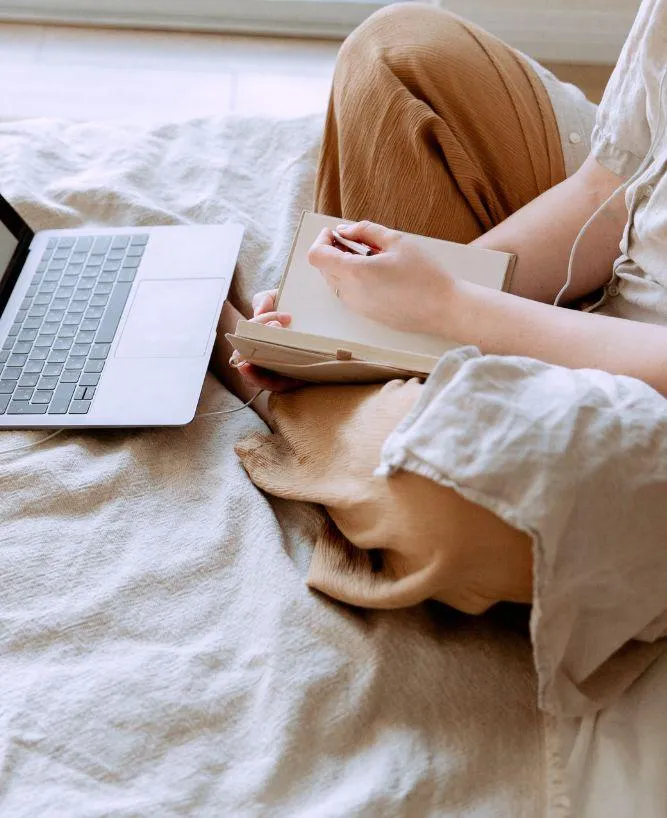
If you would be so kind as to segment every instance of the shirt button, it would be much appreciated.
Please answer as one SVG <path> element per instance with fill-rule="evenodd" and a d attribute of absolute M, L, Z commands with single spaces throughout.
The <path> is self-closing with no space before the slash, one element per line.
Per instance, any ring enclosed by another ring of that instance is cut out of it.
<path fill-rule="evenodd" d="M 569 135 L 569 140 L 572 144 L 576 144 L 580 143 L 582 138 L 580 134 L 576 132 L 571 132 Z"/>

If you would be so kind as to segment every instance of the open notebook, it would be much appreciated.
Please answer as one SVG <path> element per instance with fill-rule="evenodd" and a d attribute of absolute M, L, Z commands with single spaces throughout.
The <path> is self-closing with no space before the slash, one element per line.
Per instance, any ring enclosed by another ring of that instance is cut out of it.
<path fill-rule="evenodd" d="M 320 272 L 307 262 L 307 252 L 324 226 L 333 229 L 345 221 L 335 217 L 303 212 L 278 293 L 277 309 L 292 315 L 290 328 L 269 327 L 246 320 L 239 321 L 235 333 L 226 336 L 243 358 L 259 366 L 288 376 L 322 382 L 381 381 L 394 377 L 423 376 L 430 374 L 441 354 L 457 345 L 443 338 L 424 334 L 398 331 L 352 312 L 330 290 Z M 452 275 L 499 290 L 508 289 L 515 255 L 419 236 L 414 236 L 426 251 L 441 261 Z"/>

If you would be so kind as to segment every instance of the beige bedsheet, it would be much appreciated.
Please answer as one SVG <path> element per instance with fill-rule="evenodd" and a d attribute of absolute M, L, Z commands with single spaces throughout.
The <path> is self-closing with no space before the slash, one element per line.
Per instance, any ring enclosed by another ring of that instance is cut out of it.
<path fill-rule="evenodd" d="M 5 818 L 123 816 L 254 816 L 536 818 L 542 815 L 542 736 L 528 639 L 493 619 L 469 619 L 434 605 L 405 612 L 368 613 L 336 605 L 306 588 L 304 579 L 320 512 L 311 507 L 269 500 L 252 486 L 233 455 L 233 443 L 263 426 L 251 410 L 233 415 L 198 419 L 185 429 L 62 435 L 34 450 L 0 457 L 0 814 Z M 232 214 L 248 228 L 233 294 L 246 304 L 253 289 L 276 282 L 300 208 L 309 204 L 321 120 L 310 118 L 279 123 L 253 119 L 203 120 L 143 132 L 135 128 L 38 121 L 0 124 L 0 189 L 35 227 L 96 224 L 215 222 Z M 230 408 L 239 404 L 209 375 L 199 412 Z M 34 433 L 1 433 L 0 450 L 39 438 Z"/>

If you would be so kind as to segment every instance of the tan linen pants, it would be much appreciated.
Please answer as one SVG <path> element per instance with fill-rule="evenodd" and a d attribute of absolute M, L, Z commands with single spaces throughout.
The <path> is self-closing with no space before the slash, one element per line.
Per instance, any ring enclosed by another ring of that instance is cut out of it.
<path fill-rule="evenodd" d="M 470 23 L 436 8 L 410 4 L 389 7 L 373 15 L 346 40 L 338 58 L 322 148 L 314 205 L 318 211 L 355 220 L 369 219 L 395 228 L 467 243 L 564 178 L 564 164 L 556 122 L 546 91 L 528 64 L 505 44 Z M 341 601 L 373 608 L 404 607 L 432 598 L 476 614 L 500 600 L 530 602 L 532 578 L 531 544 L 528 536 L 445 487 L 406 471 L 389 478 L 374 476 L 383 441 L 420 396 L 421 385 L 415 381 L 395 381 L 385 386 L 315 386 L 270 398 L 274 434 L 251 436 L 236 449 L 252 480 L 265 491 L 281 497 L 322 503 L 331 517 L 318 539 L 307 583 Z"/>

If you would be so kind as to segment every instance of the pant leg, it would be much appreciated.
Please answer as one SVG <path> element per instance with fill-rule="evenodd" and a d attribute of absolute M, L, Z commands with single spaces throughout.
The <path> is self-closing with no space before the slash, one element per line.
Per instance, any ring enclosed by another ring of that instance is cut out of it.
<path fill-rule="evenodd" d="M 468 243 L 566 176 L 557 123 L 547 92 L 532 67 L 509 46 L 471 23 L 438 8 L 415 4 L 398 4 L 375 13 L 344 42 L 338 58 L 323 141 L 316 187 L 315 210 L 355 220 L 369 219 L 394 228 Z"/>

